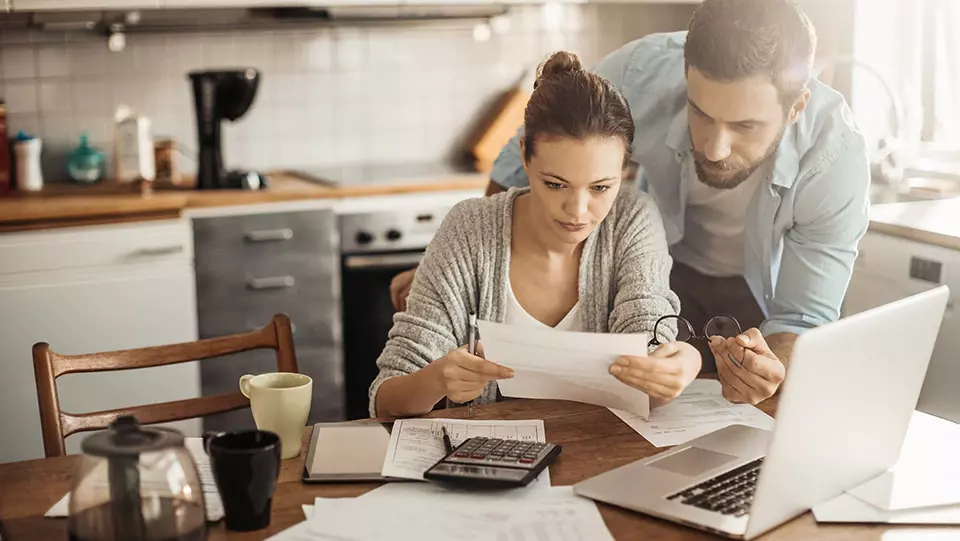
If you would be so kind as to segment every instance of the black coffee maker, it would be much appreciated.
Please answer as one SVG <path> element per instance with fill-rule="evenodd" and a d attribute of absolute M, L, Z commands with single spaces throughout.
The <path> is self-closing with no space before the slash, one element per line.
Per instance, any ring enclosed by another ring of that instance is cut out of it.
<path fill-rule="evenodd" d="M 244 115 L 250 107 L 257 92 L 260 80 L 260 71 L 251 68 L 236 70 L 196 71 L 188 73 L 194 90 L 197 121 L 199 153 L 197 181 L 197 188 L 202 190 L 231 188 L 252 189 L 260 189 L 266 186 L 266 180 L 264 176 L 252 171 L 224 171 L 221 150 L 221 122 L 225 119 L 233 121 Z"/>

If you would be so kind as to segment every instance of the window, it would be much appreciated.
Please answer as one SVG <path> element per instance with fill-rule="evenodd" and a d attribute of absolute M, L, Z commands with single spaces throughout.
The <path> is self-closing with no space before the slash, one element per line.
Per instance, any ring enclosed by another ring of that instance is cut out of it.
<path fill-rule="evenodd" d="M 960 38 L 957 34 L 960 23 L 960 3 L 955 0 L 926 0 L 921 45 L 923 65 L 921 93 L 924 115 L 921 139 L 939 148 L 960 149 Z"/>

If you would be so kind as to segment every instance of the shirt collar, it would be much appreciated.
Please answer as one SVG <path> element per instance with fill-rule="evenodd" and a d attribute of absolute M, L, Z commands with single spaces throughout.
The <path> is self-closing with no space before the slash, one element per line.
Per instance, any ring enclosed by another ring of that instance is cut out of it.
<path fill-rule="evenodd" d="M 789 189 L 793 187 L 799 174 L 800 166 L 800 160 L 795 140 L 796 136 L 795 129 L 796 123 L 789 125 L 785 130 L 782 138 L 778 146 L 773 172 L 772 179 L 773 184 L 779 186 Z"/>
<path fill-rule="evenodd" d="M 691 143 L 686 108 L 682 108 L 674 117 L 670 125 L 666 138 L 666 144 L 678 154 L 679 159 L 693 148 Z"/>

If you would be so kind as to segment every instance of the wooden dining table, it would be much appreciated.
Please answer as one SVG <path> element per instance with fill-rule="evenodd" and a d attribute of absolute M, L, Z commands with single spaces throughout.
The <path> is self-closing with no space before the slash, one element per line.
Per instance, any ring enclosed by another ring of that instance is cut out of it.
<path fill-rule="evenodd" d="M 543 418 L 548 441 L 562 445 L 562 453 L 549 469 L 553 486 L 569 485 L 663 450 L 655 447 L 605 408 L 565 401 L 516 399 L 475 407 L 471 415 L 466 407 L 434 411 L 427 417 L 519 420 Z M 68 491 L 78 456 L 66 456 L 0 465 L 0 531 L 3 541 L 29 541 L 67 539 L 67 520 L 62 518 L 44 518 L 44 513 Z M 315 497 L 355 497 L 378 487 L 380 483 L 302 484 L 301 478 L 310 432 L 309 427 L 305 432 L 302 451 L 298 457 L 284 460 L 272 506 L 271 524 L 264 530 L 243 533 L 226 531 L 222 521 L 208 525 L 207 540 L 261 540 L 303 521 L 302 504 L 313 504 Z M 810 513 L 806 513 L 763 535 L 764 540 L 815 541 L 911 541 L 960 539 L 960 528 L 904 526 L 818 524 Z M 647 540 L 670 541 L 718 539 L 714 535 L 605 504 L 598 504 L 601 515 L 616 540 Z M 760 409 L 774 416 L 777 402 L 775 397 L 760 404 Z M 829 441 L 810 441 L 811 446 L 830 445 Z"/>

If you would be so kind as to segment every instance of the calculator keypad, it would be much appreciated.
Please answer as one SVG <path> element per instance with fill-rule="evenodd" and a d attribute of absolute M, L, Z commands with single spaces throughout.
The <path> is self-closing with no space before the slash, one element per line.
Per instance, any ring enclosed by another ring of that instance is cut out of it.
<path fill-rule="evenodd" d="M 554 444 L 512 440 L 497 438 L 474 437 L 469 439 L 454 451 L 446 461 L 465 464 L 492 465 L 508 465 L 512 467 L 533 468 L 535 464 L 552 450 Z"/>

